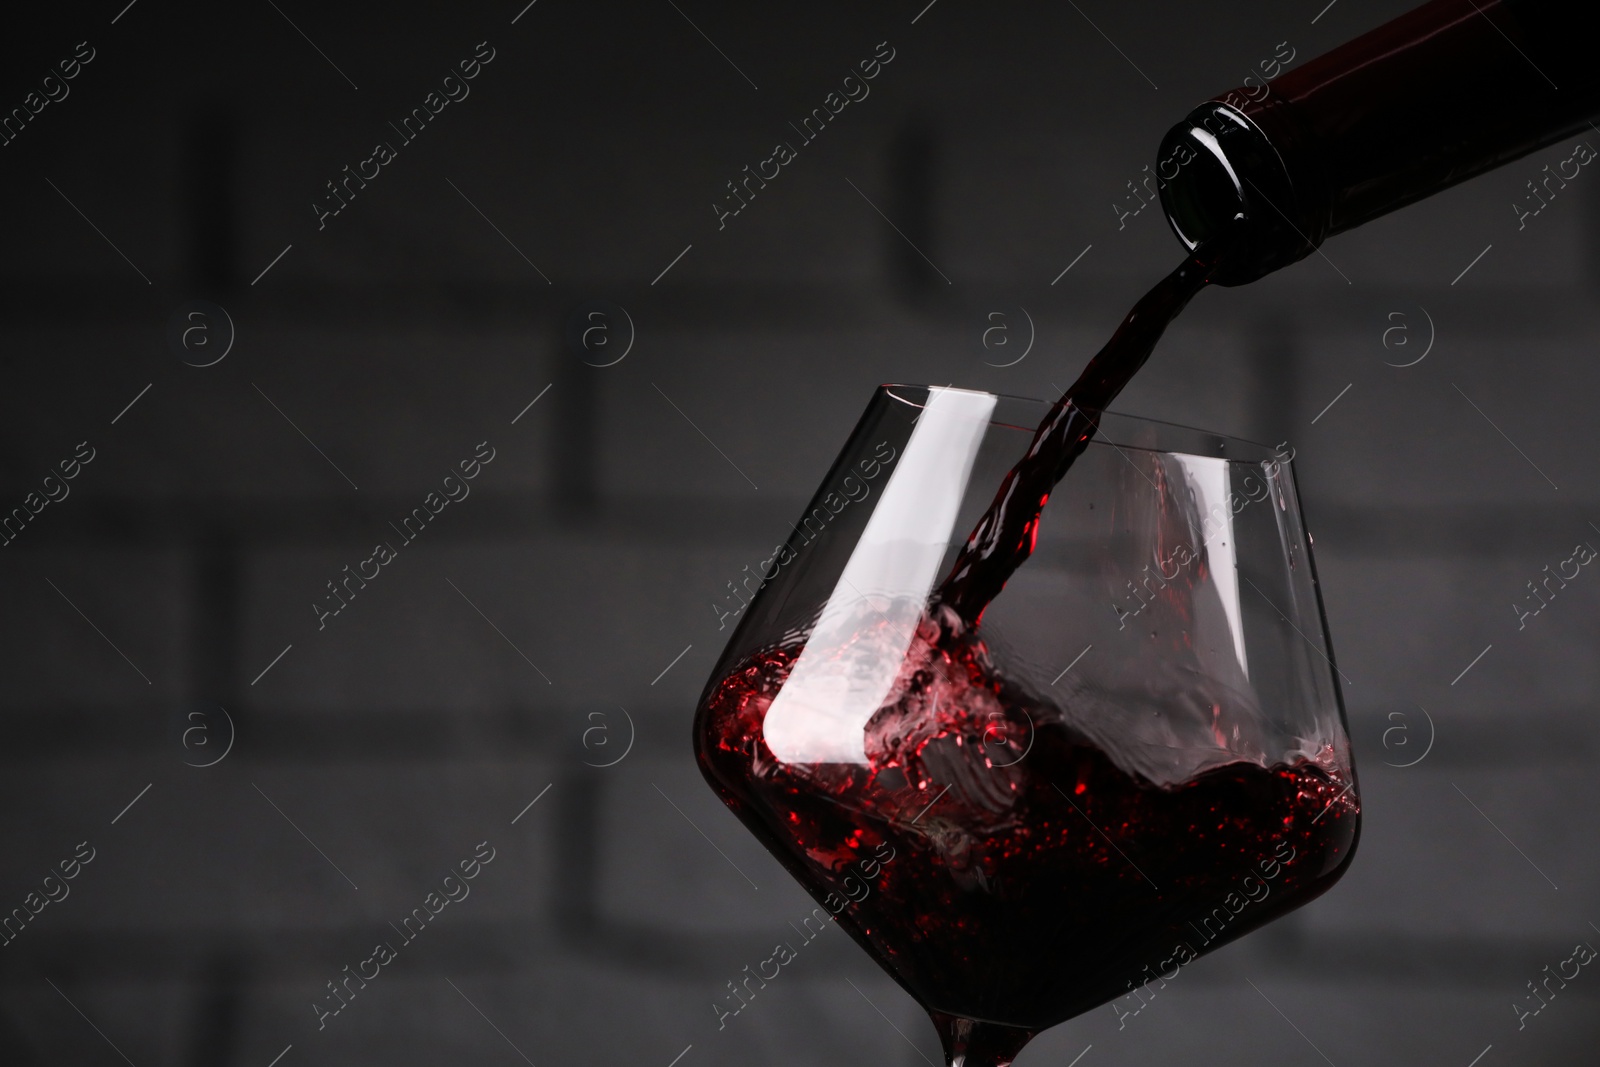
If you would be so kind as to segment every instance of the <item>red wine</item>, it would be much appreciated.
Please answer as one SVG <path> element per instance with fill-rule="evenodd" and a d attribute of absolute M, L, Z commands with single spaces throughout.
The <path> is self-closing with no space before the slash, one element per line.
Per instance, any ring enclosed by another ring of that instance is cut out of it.
<path fill-rule="evenodd" d="M 707 780 L 752 832 L 934 1018 L 951 1063 L 1007 1064 L 1036 1031 L 1114 999 L 1314 898 L 1334 882 L 1352 857 L 1360 817 L 1346 763 L 1330 749 L 1301 752 L 1275 767 L 1242 760 L 1156 774 L 1137 754 L 1095 744 L 1082 725 L 1098 696 L 1080 692 L 1064 707 L 996 671 L 980 631 L 982 613 L 1033 551 L 1041 514 L 1055 487 L 1095 434 L 1101 414 L 1148 358 L 1168 324 L 1224 264 L 1241 231 L 1235 227 L 1204 246 L 1142 298 L 1037 429 L 1024 457 L 1008 473 L 909 637 L 866 601 L 838 632 L 843 641 L 824 653 L 832 662 L 897 664 L 895 682 L 863 729 L 863 745 L 846 760 L 808 746 L 791 725 L 769 736 L 767 716 L 805 646 L 805 633 L 746 657 L 706 691 L 696 724 L 697 757 Z M 858 876 L 867 857 L 875 879 L 864 894 Z"/>
<path fill-rule="evenodd" d="M 1199 249 L 1136 303 L 1111 338 L 1086 366 L 1075 383 L 1054 404 L 1038 428 L 1025 455 L 1005 477 L 994 500 L 969 537 L 948 576 L 932 597 L 932 606 L 946 608 L 945 623 L 976 626 L 986 605 L 1000 592 L 1010 575 L 1030 557 L 1036 541 L 1039 517 L 1053 489 L 1095 435 L 1101 414 L 1145 363 L 1169 324 L 1224 264 L 1235 235 L 1226 231 Z"/>
<path fill-rule="evenodd" d="M 997 675 L 975 630 L 954 638 L 925 623 L 908 654 L 897 687 L 865 729 L 868 763 L 791 763 L 775 757 L 762 735 L 765 713 L 788 675 L 799 650 L 779 649 L 753 655 L 710 689 L 697 735 L 700 761 L 710 783 L 764 844 L 820 901 L 852 899 L 836 916 L 849 933 L 941 1023 L 948 1042 L 965 1019 L 1002 1025 L 983 1039 L 1021 1046 L 1032 1033 L 1114 999 L 1312 899 L 1335 881 L 1353 854 L 1359 813 L 1349 782 L 1330 751 L 1307 753 L 1280 767 L 1240 761 L 1213 767 L 1178 784 L 1160 785 L 1122 767 L 1073 728 L 1068 714 Z M 861 856 L 888 857 L 865 896 L 855 880 Z M 869 655 L 878 636 L 865 623 L 860 641 Z"/>

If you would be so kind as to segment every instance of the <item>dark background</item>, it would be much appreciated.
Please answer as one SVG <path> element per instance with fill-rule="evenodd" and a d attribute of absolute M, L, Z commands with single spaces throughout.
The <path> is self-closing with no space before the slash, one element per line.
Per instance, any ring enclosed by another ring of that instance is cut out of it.
<path fill-rule="evenodd" d="M 12 509 L 84 440 L 96 457 L 0 554 L 1 910 L 17 907 L 86 839 L 96 858 L 0 952 L 0 1063 L 241 1065 L 620 1062 L 700 1064 L 922 1064 L 938 1047 L 918 1009 L 839 932 L 820 939 L 720 1033 L 710 1005 L 812 906 L 703 786 L 689 752 L 692 705 L 725 639 L 711 604 L 783 537 L 878 381 L 934 382 L 1044 397 L 1065 384 L 1139 292 L 1179 258 L 1157 207 L 1118 220 L 1162 133 L 1200 99 L 1238 84 L 1287 40 L 1300 62 L 1411 6 L 1392 2 L 1076 4 L 596 2 L 524 1 L 352 6 L 111 0 L 7 17 L 0 45 L 0 108 L 11 109 L 84 39 L 97 55 L 0 157 L 0 505 Z M 1512 1005 L 1583 940 L 1600 943 L 1600 854 L 1594 835 L 1599 578 L 1588 568 L 1520 631 L 1514 602 L 1585 539 L 1600 546 L 1595 353 L 1600 176 L 1584 172 L 1521 231 L 1511 205 L 1568 141 L 1332 242 L 1317 256 L 1247 288 L 1202 293 L 1120 408 L 1295 448 L 1362 775 L 1365 835 L 1351 874 L 1315 905 L 1190 967 L 1122 1031 L 1106 1008 L 1042 1035 L 1019 1064 L 1190 1064 L 1592 1064 L 1600 977 L 1585 971 L 1519 1031 Z M 319 1033 L 312 1003 L 484 839 L 497 857 L 428 930 Z M 495 461 L 322 631 L 310 605 L 484 439 Z M 896 58 L 723 230 L 709 206 L 886 39 Z M 411 145 L 388 131 L 484 39 L 496 57 Z M 399 156 L 320 232 L 310 204 L 383 138 Z M 198 299 L 224 306 L 237 337 L 218 364 L 227 325 L 212 312 L 186 351 L 168 332 Z M 572 309 L 609 301 L 588 352 L 565 339 Z"/>

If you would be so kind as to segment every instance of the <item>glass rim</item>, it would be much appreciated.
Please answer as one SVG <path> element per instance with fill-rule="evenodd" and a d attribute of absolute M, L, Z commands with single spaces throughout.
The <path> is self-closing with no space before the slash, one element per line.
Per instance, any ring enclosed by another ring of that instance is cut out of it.
<path fill-rule="evenodd" d="M 1217 457 L 1239 462 L 1274 462 L 1288 466 L 1293 453 L 1291 448 L 1286 456 L 1274 446 L 1182 424 L 1116 411 L 1105 411 L 1097 421 L 1098 431 L 1091 444 L 1104 444 L 1147 452 Z M 996 398 L 997 405 L 989 420 L 990 425 L 1033 433 L 1055 401 L 978 389 L 970 389 Z M 926 393 L 936 388 L 966 388 L 891 381 L 876 387 L 895 401 L 918 407 L 923 406 L 916 398 L 898 394 L 895 390 L 918 390 Z M 1018 421 L 1015 417 L 1026 408 L 1036 409 L 1036 417 Z"/>

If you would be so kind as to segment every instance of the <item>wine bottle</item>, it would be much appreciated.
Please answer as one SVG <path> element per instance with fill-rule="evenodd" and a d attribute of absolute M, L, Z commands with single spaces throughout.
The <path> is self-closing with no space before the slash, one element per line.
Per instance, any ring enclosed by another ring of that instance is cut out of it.
<path fill-rule="evenodd" d="M 1587 51 L 1600 36 L 1600 5 L 1559 0 L 1433 0 L 1268 82 L 1223 93 L 1195 109 L 1165 136 L 1158 154 L 1162 204 L 1175 234 L 1191 251 L 1243 216 L 1245 238 L 1213 281 L 1226 285 L 1244 284 L 1309 255 L 1328 238 L 1588 128 L 1590 117 L 1600 111 L 1600 66 Z"/>

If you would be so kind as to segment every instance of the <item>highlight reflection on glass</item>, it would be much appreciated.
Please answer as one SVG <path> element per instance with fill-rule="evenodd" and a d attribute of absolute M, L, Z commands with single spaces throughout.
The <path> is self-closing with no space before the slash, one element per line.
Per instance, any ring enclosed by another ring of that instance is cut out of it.
<path fill-rule="evenodd" d="M 918 620 L 939 573 L 970 473 L 995 403 L 990 394 L 935 387 L 903 448 L 875 507 L 786 682 L 773 701 L 762 724 L 766 743 L 776 757 L 793 763 L 866 762 L 863 728 L 887 698 L 913 639 Z M 845 652 L 858 636 L 860 608 L 864 604 L 883 618 L 882 643 L 870 657 L 846 657 Z"/>

